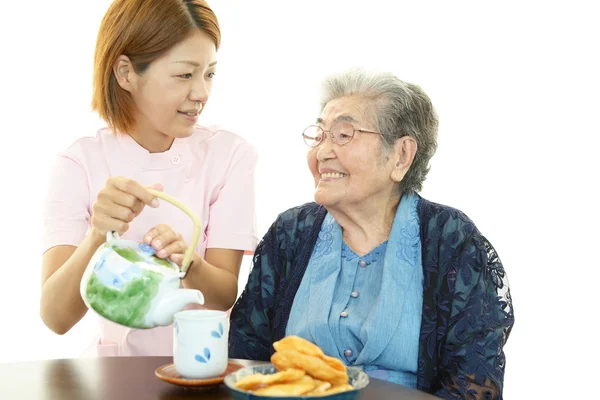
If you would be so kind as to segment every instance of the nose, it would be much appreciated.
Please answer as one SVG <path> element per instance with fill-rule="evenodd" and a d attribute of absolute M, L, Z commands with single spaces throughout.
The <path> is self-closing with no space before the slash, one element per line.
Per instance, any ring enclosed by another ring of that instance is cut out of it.
<path fill-rule="evenodd" d="M 210 93 L 210 89 L 205 79 L 198 79 L 194 84 L 190 93 L 189 97 L 191 101 L 198 102 L 206 103 L 208 99 Z"/>
<path fill-rule="evenodd" d="M 320 161 L 324 161 L 330 159 L 335 158 L 334 144 L 329 132 L 325 132 L 323 136 L 322 142 L 318 145 L 317 150 L 317 159 Z"/>

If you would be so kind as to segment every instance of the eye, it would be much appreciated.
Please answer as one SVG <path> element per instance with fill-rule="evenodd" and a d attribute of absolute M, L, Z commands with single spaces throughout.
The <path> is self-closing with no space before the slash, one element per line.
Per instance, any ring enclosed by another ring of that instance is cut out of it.
<path fill-rule="evenodd" d="M 215 72 L 210 72 L 209 74 L 208 72 L 208 77 L 211 79 L 213 79 L 216 74 Z"/>
<path fill-rule="evenodd" d="M 192 73 L 185 73 L 187 74 L 182 74 L 178 76 L 180 77 L 187 80 L 187 79 L 191 79 L 192 77 Z"/>

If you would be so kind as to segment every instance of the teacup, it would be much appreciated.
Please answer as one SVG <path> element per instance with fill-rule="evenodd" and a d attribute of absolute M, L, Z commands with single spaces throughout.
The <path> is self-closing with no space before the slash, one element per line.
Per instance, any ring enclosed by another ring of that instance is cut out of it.
<path fill-rule="evenodd" d="M 229 322 L 226 312 L 210 310 L 186 310 L 175 313 L 174 320 L 173 359 L 175 368 L 178 374 L 185 378 L 192 379 L 202 379 L 220 376 L 226 371 L 228 362 L 228 344 Z"/>

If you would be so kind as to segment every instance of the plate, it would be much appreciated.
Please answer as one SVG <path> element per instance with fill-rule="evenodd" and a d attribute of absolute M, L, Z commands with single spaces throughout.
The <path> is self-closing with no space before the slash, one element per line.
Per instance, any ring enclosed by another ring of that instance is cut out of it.
<path fill-rule="evenodd" d="M 228 389 L 236 400 L 272 400 L 276 399 L 295 400 L 313 400 L 317 399 L 338 400 L 353 400 L 357 398 L 361 390 L 365 388 L 369 383 L 369 378 L 367 374 L 358 367 L 347 367 L 347 371 L 349 382 L 355 389 L 344 392 L 333 394 L 326 396 L 292 396 L 286 397 L 264 396 L 257 395 L 240 389 L 234 386 L 243 377 L 258 373 L 267 374 L 273 374 L 277 372 L 276 367 L 272 364 L 264 364 L 262 365 L 246 367 L 230 374 L 225 378 L 224 382 Z"/>
<path fill-rule="evenodd" d="M 192 379 L 183 377 L 177 372 L 173 363 L 158 367 L 155 371 L 155 375 L 162 380 L 169 383 L 191 389 L 201 389 L 213 387 L 223 383 L 226 376 L 243 368 L 243 365 L 230 361 L 228 363 L 226 371 L 218 377 L 201 379 Z"/>

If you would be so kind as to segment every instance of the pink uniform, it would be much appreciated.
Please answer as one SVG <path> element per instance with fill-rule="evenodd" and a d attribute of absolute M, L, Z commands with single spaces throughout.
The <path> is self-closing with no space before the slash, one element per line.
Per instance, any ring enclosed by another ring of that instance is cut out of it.
<path fill-rule="evenodd" d="M 163 184 L 164 192 L 182 201 L 201 219 L 203 231 L 196 250 L 203 257 L 207 248 L 224 248 L 244 250 L 251 255 L 257 244 L 255 209 L 254 174 L 257 158 L 256 149 L 240 137 L 228 131 L 197 126 L 195 133 L 190 138 L 176 139 L 168 151 L 161 153 L 149 153 L 128 135 L 116 135 L 108 129 L 101 129 L 96 136 L 79 139 L 58 156 L 51 178 L 44 213 L 44 251 L 58 245 L 79 245 L 90 227 L 92 204 L 110 176 L 122 176 L 135 180 L 145 186 L 155 183 Z M 99 332 L 87 354 L 101 356 L 172 356 L 172 326 L 145 330 L 129 329 L 99 317 Z M 182 234 L 187 243 L 192 238 L 193 226 L 188 216 L 170 203 L 160 200 L 161 204 L 157 210 L 146 206 L 122 238 L 142 242 L 144 234 L 156 225 L 166 224 Z"/>

